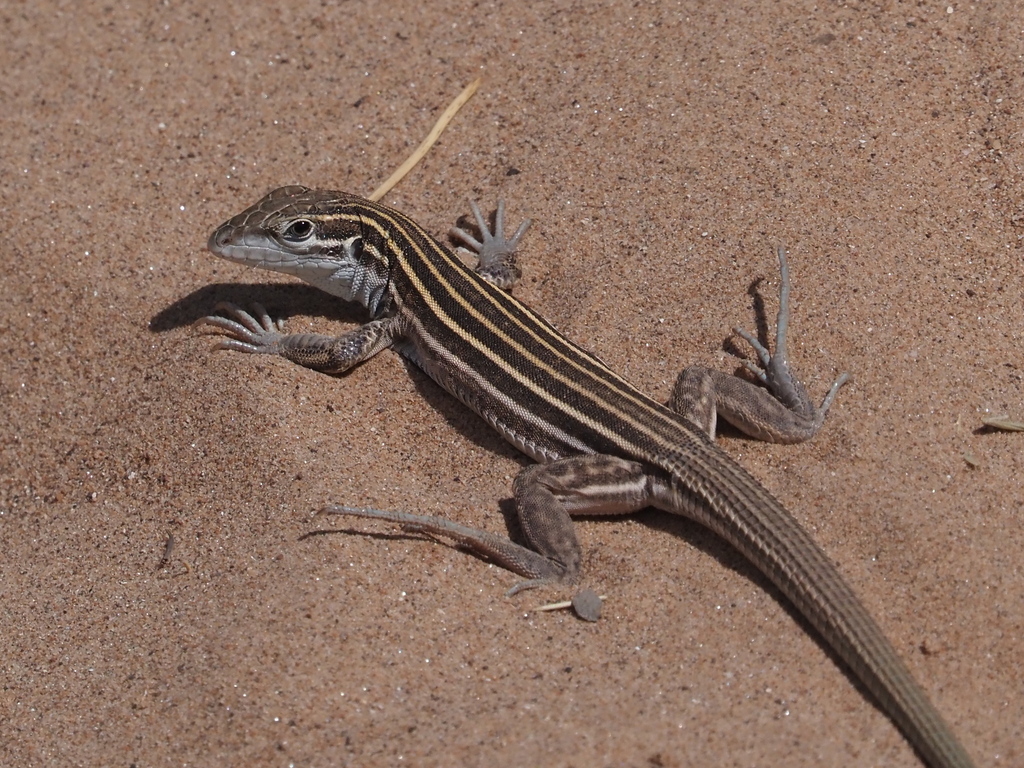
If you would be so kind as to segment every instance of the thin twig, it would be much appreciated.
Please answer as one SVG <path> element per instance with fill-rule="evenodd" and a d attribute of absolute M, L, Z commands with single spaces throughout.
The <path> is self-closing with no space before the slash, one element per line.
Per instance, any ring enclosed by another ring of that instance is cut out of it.
<path fill-rule="evenodd" d="M 477 78 L 468 85 L 441 115 L 427 136 L 412 155 L 382 184 L 368 198 L 372 201 L 378 201 L 382 198 L 416 165 L 429 150 L 454 116 L 459 110 L 475 93 L 481 82 L 481 78 Z"/>

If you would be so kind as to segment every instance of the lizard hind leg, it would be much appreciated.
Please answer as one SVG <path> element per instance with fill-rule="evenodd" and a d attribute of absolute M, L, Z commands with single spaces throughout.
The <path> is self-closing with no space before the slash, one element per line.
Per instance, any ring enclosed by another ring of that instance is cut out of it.
<path fill-rule="evenodd" d="M 681 372 L 673 389 L 669 404 L 672 409 L 688 418 L 714 440 L 718 416 L 752 437 L 769 442 L 796 444 L 809 439 L 820 429 L 838 389 L 850 379 L 845 373 L 837 378 L 820 406 L 815 406 L 789 364 L 787 343 L 790 308 L 789 298 L 790 288 L 789 273 L 784 249 L 780 247 L 778 253 L 781 274 L 779 311 L 777 316 L 775 353 L 773 354 L 750 333 L 738 328 L 734 330 L 752 346 L 760 361 L 760 366 L 746 360 L 741 361 L 763 386 L 759 386 L 735 376 L 699 367 L 690 367 Z"/>
<path fill-rule="evenodd" d="M 581 575 L 582 551 L 571 520 L 571 514 L 620 514 L 636 511 L 649 505 L 653 496 L 652 481 L 641 464 L 606 455 L 584 455 L 526 467 L 515 478 L 513 489 L 521 528 L 529 546 L 519 544 L 506 537 L 439 517 L 365 508 L 333 505 L 321 509 L 321 514 L 342 515 L 381 520 L 397 524 L 405 531 L 444 538 L 527 579 L 513 587 L 509 594 L 550 583 L 575 584 Z"/>
<path fill-rule="evenodd" d="M 510 590 L 510 595 L 524 588 L 567 581 L 565 569 L 537 552 L 514 542 L 509 538 L 487 531 L 464 525 L 438 516 L 424 515 L 396 511 L 338 505 L 328 505 L 320 510 L 320 514 L 338 515 L 380 520 L 396 524 L 404 531 L 452 541 L 457 546 L 529 579 Z"/>

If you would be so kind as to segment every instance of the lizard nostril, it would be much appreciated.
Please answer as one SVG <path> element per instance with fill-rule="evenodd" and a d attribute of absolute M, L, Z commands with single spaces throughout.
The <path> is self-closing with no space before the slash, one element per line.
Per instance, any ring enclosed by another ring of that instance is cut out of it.
<path fill-rule="evenodd" d="M 222 227 L 214 231 L 210 237 L 207 244 L 208 250 L 215 252 L 227 245 L 229 234 L 229 229 Z"/>

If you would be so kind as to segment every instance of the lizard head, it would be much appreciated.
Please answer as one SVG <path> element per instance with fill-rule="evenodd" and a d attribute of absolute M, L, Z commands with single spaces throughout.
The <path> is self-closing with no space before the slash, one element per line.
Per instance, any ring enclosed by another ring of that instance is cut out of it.
<path fill-rule="evenodd" d="M 363 202 L 360 198 L 340 192 L 315 190 L 301 186 L 285 186 L 272 191 L 256 203 L 219 226 L 208 239 L 207 248 L 216 255 L 242 264 L 290 274 L 343 299 L 361 302 L 374 317 L 383 313 L 389 304 L 388 289 L 390 271 L 387 256 L 375 248 L 365 247 L 363 220 L 355 203 Z"/>

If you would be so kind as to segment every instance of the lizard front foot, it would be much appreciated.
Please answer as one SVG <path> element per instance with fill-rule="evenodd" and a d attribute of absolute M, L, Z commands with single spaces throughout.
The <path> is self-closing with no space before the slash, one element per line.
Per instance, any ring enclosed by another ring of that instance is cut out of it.
<path fill-rule="evenodd" d="M 482 239 L 478 240 L 463 228 L 453 227 L 450 231 L 450 236 L 462 242 L 480 260 L 475 272 L 500 288 L 508 290 L 522 275 L 515 262 L 517 248 L 521 239 L 532 224 L 532 220 L 525 219 L 510 238 L 504 236 L 504 203 L 502 199 L 497 202 L 494 231 L 490 229 L 485 218 L 476 202 L 471 200 L 470 204 Z"/>
<path fill-rule="evenodd" d="M 220 302 L 214 306 L 214 311 L 224 313 L 228 316 L 216 315 L 206 316 L 196 321 L 195 326 L 212 326 L 229 337 L 219 341 L 215 348 L 220 349 L 229 349 L 254 354 L 281 354 L 281 341 L 285 336 L 282 332 L 284 328 L 284 321 L 272 319 L 266 309 L 259 303 L 252 303 L 253 314 L 230 302 Z"/>

